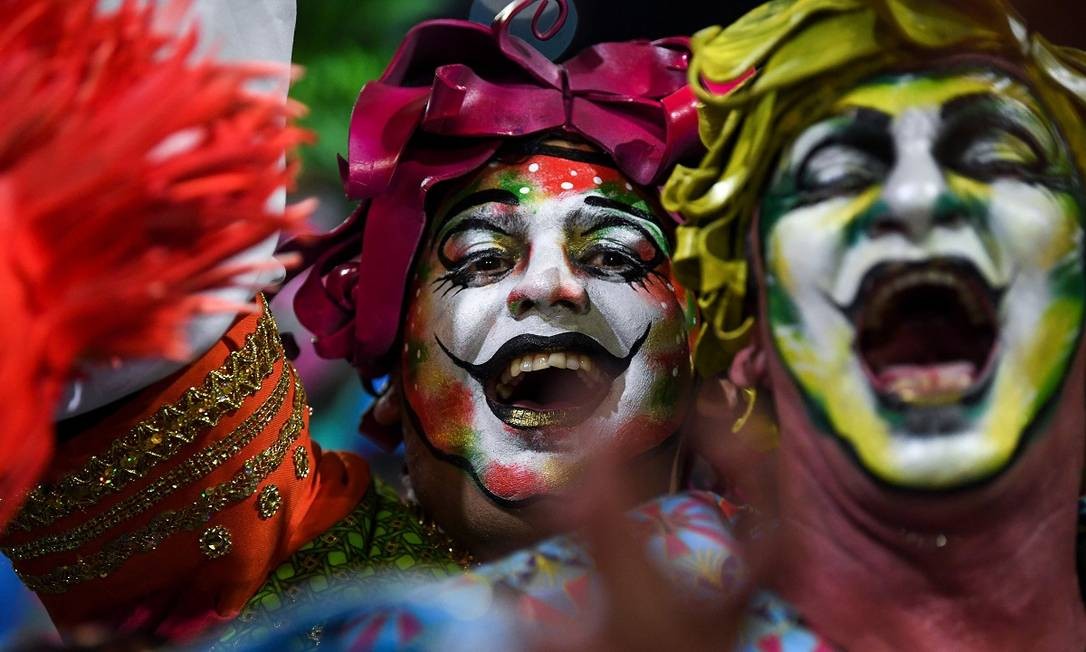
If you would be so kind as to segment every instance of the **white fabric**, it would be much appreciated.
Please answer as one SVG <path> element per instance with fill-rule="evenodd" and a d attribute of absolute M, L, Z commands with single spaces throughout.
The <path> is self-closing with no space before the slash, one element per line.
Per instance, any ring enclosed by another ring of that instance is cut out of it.
<path fill-rule="evenodd" d="M 265 61 L 290 64 L 296 13 L 295 0 L 196 0 L 189 19 L 200 21 L 200 54 L 236 61 Z M 173 373 L 189 362 L 158 359 L 121 361 L 111 366 L 98 366 L 86 369 L 83 379 L 72 383 L 68 388 L 55 414 L 59 420 L 95 409 L 141 389 Z M 235 317 L 231 313 L 197 318 L 189 325 L 188 334 L 193 359 L 203 354 L 224 334 Z M 277 281 L 284 271 L 280 269 L 241 279 L 241 287 L 213 293 L 230 301 L 245 302 L 253 296 L 253 289 Z M 277 237 L 273 236 L 257 246 L 239 255 L 235 261 L 267 261 L 274 251 Z M 285 102 L 289 75 L 285 70 L 280 79 L 263 82 L 253 90 L 280 93 Z M 285 207 L 285 191 L 276 194 L 269 202 L 280 211 Z M 101 0 L 99 7 L 104 13 L 116 9 L 121 0 Z M 172 0 L 156 0 L 163 4 Z"/>

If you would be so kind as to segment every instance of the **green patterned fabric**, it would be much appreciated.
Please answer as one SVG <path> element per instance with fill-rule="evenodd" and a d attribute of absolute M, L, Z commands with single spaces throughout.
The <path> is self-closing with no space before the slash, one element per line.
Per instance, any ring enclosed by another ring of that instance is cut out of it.
<path fill-rule="evenodd" d="M 456 550 L 442 533 L 429 525 L 386 484 L 375 479 L 354 511 L 318 537 L 301 548 L 271 573 L 267 582 L 250 600 L 237 619 L 220 631 L 216 648 L 222 649 L 234 647 L 263 636 L 271 629 L 278 629 L 287 621 L 293 608 L 316 598 L 327 599 L 331 596 L 355 599 L 391 585 L 444 578 L 462 572 L 467 557 Z M 304 640 L 284 642 L 284 649 L 311 649 L 319 643 L 319 631 L 314 631 Z"/>

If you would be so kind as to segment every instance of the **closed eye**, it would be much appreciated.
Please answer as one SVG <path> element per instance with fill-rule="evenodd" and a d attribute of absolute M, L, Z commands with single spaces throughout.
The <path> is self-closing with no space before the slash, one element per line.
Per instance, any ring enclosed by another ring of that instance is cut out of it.
<path fill-rule="evenodd" d="M 844 143 L 834 143 L 817 148 L 808 158 L 797 179 L 799 190 L 808 196 L 823 199 L 828 197 L 854 194 L 882 181 L 888 173 L 888 162 L 882 157 Z"/>

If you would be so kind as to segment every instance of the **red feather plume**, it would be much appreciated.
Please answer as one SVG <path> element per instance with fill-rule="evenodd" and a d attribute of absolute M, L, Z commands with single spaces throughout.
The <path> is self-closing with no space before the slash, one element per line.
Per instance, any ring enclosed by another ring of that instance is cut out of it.
<path fill-rule="evenodd" d="M 155 11 L 154 4 L 126 0 L 117 12 L 97 12 L 98 0 L 0 0 L 0 223 L 0 386 L 7 401 L 0 415 L 0 529 L 5 524 L 50 457 L 53 444 L 52 417 L 60 393 L 81 363 L 124 356 L 185 356 L 184 323 L 197 313 L 226 308 L 197 293 L 231 284 L 243 268 L 223 266 L 225 260 L 282 230 L 294 230 L 308 215 L 309 205 L 291 206 L 283 214 L 269 208 L 269 196 L 294 180 L 296 169 L 281 164 L 283 153 L 307 138 L 305 133 L 289 124 L 300 108 L 245 89 L 247 84 L 283 69 L 194 59 L 195 31 L 179 34 L 175 28 L 186 2 Z"/>

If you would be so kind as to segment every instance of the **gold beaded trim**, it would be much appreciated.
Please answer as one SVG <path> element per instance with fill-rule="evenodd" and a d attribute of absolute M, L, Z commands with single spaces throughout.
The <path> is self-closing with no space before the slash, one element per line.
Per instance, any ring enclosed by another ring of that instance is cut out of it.
<path fill-rule="evenodd" d="M 115 505 L 101 515 L 63 533 L 46 536 L 21 545 L 2 547 L 3 554 L 14 560 L 20 561 L 76 549 L 110 529 L 145 511 L 179 489 L 209 474 L 242 450 L 264 431 L 285 403 L 290 376 L 284 369 L 275 388 L 267 400 L 228 435 L 198 452 L 175 468 L 135 494 Z"/>
<path fill-rule="evenodd" d="M 22 510 L 9 525 L 11 531 L 25 531 L 50 524 L 78 510 L 84 510 L 106 496 L 117 492 L 133 481 L 143 477 L 155 466 L 170 458 L 202 432 L 214 427 L 223 416 L 238 409 L 245 399 L 255 394 L 284 353 L 275 322 L 262 296 L 263 313 L 254 332 L 249 335 L 241 348 L 229 354 L 222 365 L 209 373 L 200 387 L 189 388 L 175 404 L 165 405 L 113 442 L 104 454 L 90 458 L 82 469 L 75 471 L 48 485 L 39 485 L 27 495 Z"/>
<path fill-rule="evenodd" d="M 178 511 L 166 511 L 152 519 L 146 526 L 117 538 L 105 545 L 100 551 L 69 565 L 59 566 L 44 574 L 32 576 L 18 573 L 20 578 L 30 589 L 38 593 L 57 594 L 66 592 L 71 586 L 95 579 L 108 577 L 134 555 L 153 551 L 170 536 L 182 530 L 194 531 L 204 526 L 217 512 L 252 497 L 260 484 L 281 465 L 291 445 L 299 436 L 304 424 L 303 411 L 306 405 L 306 396 L 292 368 L 288 366 L 294 383 L 294 397 L 291 416 L 280 430 L 277 440 L 270 446 L 245 462 L 230 480 L 203 490 L 194 503 Z"/>
<path fill-rule="evenodd" d="M 219 525 L 208 528 L 201 536 L 199 540 L 199 546 L 204 555 L 210 559 L 216 559 L 225 556 L 231 551 L 233 543 L 231 534 L 229 530 L 223 526 Z"/>
<path fill-rule="evenodd" d="M 293 462 L 296 478 L 300 480 L 308 477 L 310 470 L 308 455 L 306 448 L 303 446 L 299 446 L 294 450 Z"/>
<path fill-rule="evenodd" d="M 258 515 L 262 520 L 267 520 L 274 516 L 279 509 L 282 503 L 282 496 L 280 491 L 276 485 L 272 484 L 267 486 L 261 491 L 256 504 Z"/>

